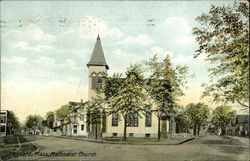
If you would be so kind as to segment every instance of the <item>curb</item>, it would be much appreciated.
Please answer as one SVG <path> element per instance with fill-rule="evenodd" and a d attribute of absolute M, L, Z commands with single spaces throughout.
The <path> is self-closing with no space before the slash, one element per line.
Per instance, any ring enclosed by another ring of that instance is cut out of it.
<path fill-rule="evenodd" d="M 120 144 L 129 145 L 180 145 L 195 139 L 195 137 L 192 137 L 180 142 L 176 143 L 166 143 L 150 142 L 146 143 L 134 142 L 113 142 L 101 140 L 92 140 L 80 138 L 73 138 L 58 136 L 51 136 L 54 137 L 61 138 L 70 139 L 84 141 L 97 143 L 108 144 L 118 144 L 122 145 Z"/>

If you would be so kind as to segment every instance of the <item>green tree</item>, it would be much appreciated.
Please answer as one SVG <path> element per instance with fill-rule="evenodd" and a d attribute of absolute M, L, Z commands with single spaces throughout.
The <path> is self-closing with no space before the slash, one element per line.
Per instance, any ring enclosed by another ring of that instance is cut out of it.
<path fill-rule="evenodd" d="M 198 104 L 191 103 L 187 105 L 186 108 L 188 116 L 191 121 L 193 125 L 193 133 L 194 135 L 198 134 L 199 135 L 200 129 L 201 126 L 206 122 L 209 117 L 209 111 L 208 106 L 202 103 L 196 103 Z M 198 133 L 197 132 L 198 129 Z"/>
<path fill-rule="evenodd" d="M 176 117 L 175 119 L 178 130 L 178 132 L 187 132 L 189 127 L 190 127 L 191 122 L 188 116 L 187 112 L 184 107 L 180 106 L 176 106 L 179 108 L 177 108 Z"/>
<path fill-rule="evenodd" d="M 53 128 L 54 121 L 54 117 L 55 113 L 52 111 L 50 111 L 46 113 L 46 126 L 50 128 Z"/>
<path fill-rule="evenodd" d="M 8 111 L 7 122 L 8 126 L 7 129 L 7 133 L 9 134 L 13 134 L 15 132 L 19 131 L 21 127 L 20 124 L 19 120 L 18 119 L 13 111 Z"/>
<path fill-rule="evenodd" d="M 196 37 L 196 41 L 199 45 L 195 58 L 201 54 L 206 54 L 206 60 L 214 65 L 209 69 L 211 78 L 211 83 L 203 85 L 206 87 L 203 96 L 212 96 L 215 101 L 238 102 L 242 107 L 249 108 L 248 100 L 249 101 L 248 91 L 249 87 L 249 64 L 248 60 L 249 46 L 249 3 L 241 1 L 240 2 L 236 2 L 231 6 L 211 6 L 209 13 L 204 13 L 196 19 L 200 26 L 198 26 L 193 29 L 193 33 Z"/>
<path fill-rule="evenodd" d="M 109 102 L 111 106 L 112 113 L 116 113 L 122 115 L 122 116 L 124 120 L 124 139 L 126 142 L 127 128 L 127 122 L 128 117 L 134 114 L 139 114 L 139 112 L 143 110 L 145 106 L 145 102 L 146 96 L 144 91 L 143 90 L 143 77 L 141 67 L 140 65 L 131 65 L 128 69 L 126 73 L 126 77 L 123 81 L 122 85 L 118 88 L 117 93 L 111 97 L 111 99 Z"/>
<path fill-rule="evenodd" d="M 89 125 L 94 125 L 95 129 L 95 139 L 97 139 L 98 135 L 97 136 L 98 132 L 98 125 L 99 127 L 101 123 L 102 113 L 101 109 L 103 109 L 103 106 L 101 102 L 100 104 L 100 99 L 96 98 L 93 98 L 91 101 L 90 100 L 86 106 L 87 112 L 87 118 L 88 116 L 87 123 Z"/>
<path fill-rule="evenodd" d="M 30 129 L 33 129 L 34 132 L 36 132 L 36 130 L 42 131 L 42 121 L 44 120 L 43 117 L 42 117 L 38 115 L 28 115 L 25 122 L 26 127 Z"/>
<path fill-rule="evenodd" d="M 213 110 L 212 115 L 212 122 L 217 128 L 221 128 L 222 130 L 222 134 L 225 134 L 226 128 L 226 127 L 235 116 L 236 115 L 236 111 L 231 108 L 230 106 L 222 105 L 217 107 Z"/>
<path fill-rule="evenodd" d="M 174 107 L 176 103 L 178 96 L 182 96 L 183 95 L 182 88 L 186 82 L 188 76 L 187 73 L 187 67 L 185 66 L 178 66 L 174 68 L 171 63 L 170 61 L 170 57 L 167 55 L 163 62 L 159 62 L 156 55 L 144 64 L 146 64 L 146 71 L 148 72 L 149 76 L 146 80 L 146 88 L 149 94 L 157 104 L 157 108 L 152 111 L 156 114 L 156 115 L 158 119 L 158 140 L 160 140 L 161 134 L 160 128 L 161 124 L 161 119 L 163 115 L 168 115 L 174 112 Z"/>
<path fill-rule="evenodd" d="M 67 127 L 66 128 L 66 133 L 68 130 L 68 126 L 67 126 L 69 123 L 70 127 L 69 125 L 70 129 L 71 132 L 72 130 L 71 124 L 73 120 L 77 120 L 76 119 L 79 115 L 79 111 L 75 108 L 73 107 L 75 106 L 71 106 L 68 104 L 64 104 L 66 105 L 62 105 L 57 111 L 56 109 L 56 114 L 57 118 L 61 120 L 64 123 L 61 126 L 61 131 L 64 132 L 63 130 L 63 126 Z"/>

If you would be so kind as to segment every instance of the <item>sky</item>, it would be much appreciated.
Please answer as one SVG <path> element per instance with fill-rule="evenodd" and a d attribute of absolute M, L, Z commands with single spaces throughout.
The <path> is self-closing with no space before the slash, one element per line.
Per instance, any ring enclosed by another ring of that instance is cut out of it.
<path fill-rule="evenodd" d="M 100 36 L 106 60 L 110 68 L 109 74 L 116 72 L 125 72 L 127 67 L 132 63 L 140 63 L 148 59 L 157 53 L 160 61 L 167 55 L 170 55 L 173 65 L 187 65 L 189 68 L 189 74 L 195 74 L 194 78 L 189 80 L 187 89 L 185 89 L 185 96 L 180 97 L 180 104 L 185 105 L 189 103 L 203 101 L 211 103 L 209 99 L 203 100 L 199 100 L 203 89 L 200 85 L 209 81 L 208 67 L 211 66 L 205 59 L 205 53 L 197 58 L 193 57 L 198 46 L 192 33 L 192 28 L 198 25 L 195 18 L 203 13 L 208 13 L 211 4 L 222 5 L 233 4 L 235 1 L 157 1 L 155 2 L 147 1 L 32 1 L 1 1 L 1 25 L 1 109 L 13 110 L 21 121 L 25 120 L 26 116 L 30 114 L 38 114 L 44 116 L 46 112 L 58 109 L 62 105 L 72 101 L 80 101 L 80 98 L 87 102 L 88 88 L 88 69 L 86 65 L 90 58 L 98 32 Z"/>

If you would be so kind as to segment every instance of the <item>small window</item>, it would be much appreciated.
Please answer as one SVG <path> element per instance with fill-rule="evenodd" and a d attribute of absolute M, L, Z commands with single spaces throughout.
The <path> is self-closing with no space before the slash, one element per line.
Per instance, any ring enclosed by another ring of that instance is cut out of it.
<path fill-rule="evenodd" d="M 116 113 L 113 113 L 112 116 L 112 126 L 118 126 L 118 117 Z"/>
<path fill-rule="evenodd" d="M 117 133 L 112 133 L 113 138 L 114 137 L 117 137 Z"/>
<path fill-rule="evenodd" d="M 129 137 L 133 137 L 134 135 L 134 133 L 129 133 Z"/>
<path fill-rule="evenodd" d="M 81 124 L 81 129 L 83 132 L 84 128 L 84 124 Z"/>
<path fill-rule="evenodd" d="M 146 133 L 145 136 L 147 138 L 151 137 L 150 136 L 150 133 Z"/>
<path fill-rule="evenodd" d="M 80 114 L 80 120 L 83 121 L 84 121 L 84 114 Z"/>
<path fill-rule="evenodd" d="M 0 116 L 0 123 L 6 123 L 6 116 Z"/>
<path fill-rule="evenodd" d="M 0 132 L 6 132 L 6 128 L 5 125 L 1 125 L 0 128 Z"/>
<path fill-rule="evenodd" d="M 73 125 L 73 133 L 76 134 L 77 134 L 77 125 Z"/>

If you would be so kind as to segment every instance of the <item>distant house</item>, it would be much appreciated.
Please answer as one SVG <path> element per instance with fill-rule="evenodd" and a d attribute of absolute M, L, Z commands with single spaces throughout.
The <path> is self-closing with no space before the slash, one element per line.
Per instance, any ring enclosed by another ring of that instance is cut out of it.
<path fill-rule="evenodd" d="M 245 114 L 246 115 L 242 114 L 240 115 L 236 115 L 236 117 L 228 124 L 227 129 L 227 133 L 228 135 L 241 136 L 249 136 L 249 115 Z"/>
<path fill-rule="evenodd" d="M 57 117 L 56 113 L 55 113 L 53 129 L 53 135 L 64 135 L 81 136 L 87 136 L 87 131 L 86 126 L 87 128 L 86 118 L 86 114 L 79 109 L 81 106 L 85 104 L 86 103 L 78 102 L 69 102 L 70 108 L 71 106 L 70 120 L 66 120 Z"/>
<path fill-rule="evenodd" d="M 0 113 L 0 136 L 6 136 L 7 132 L 7 121 L 8 111 L 6 110 L 1 110 Z"/>

